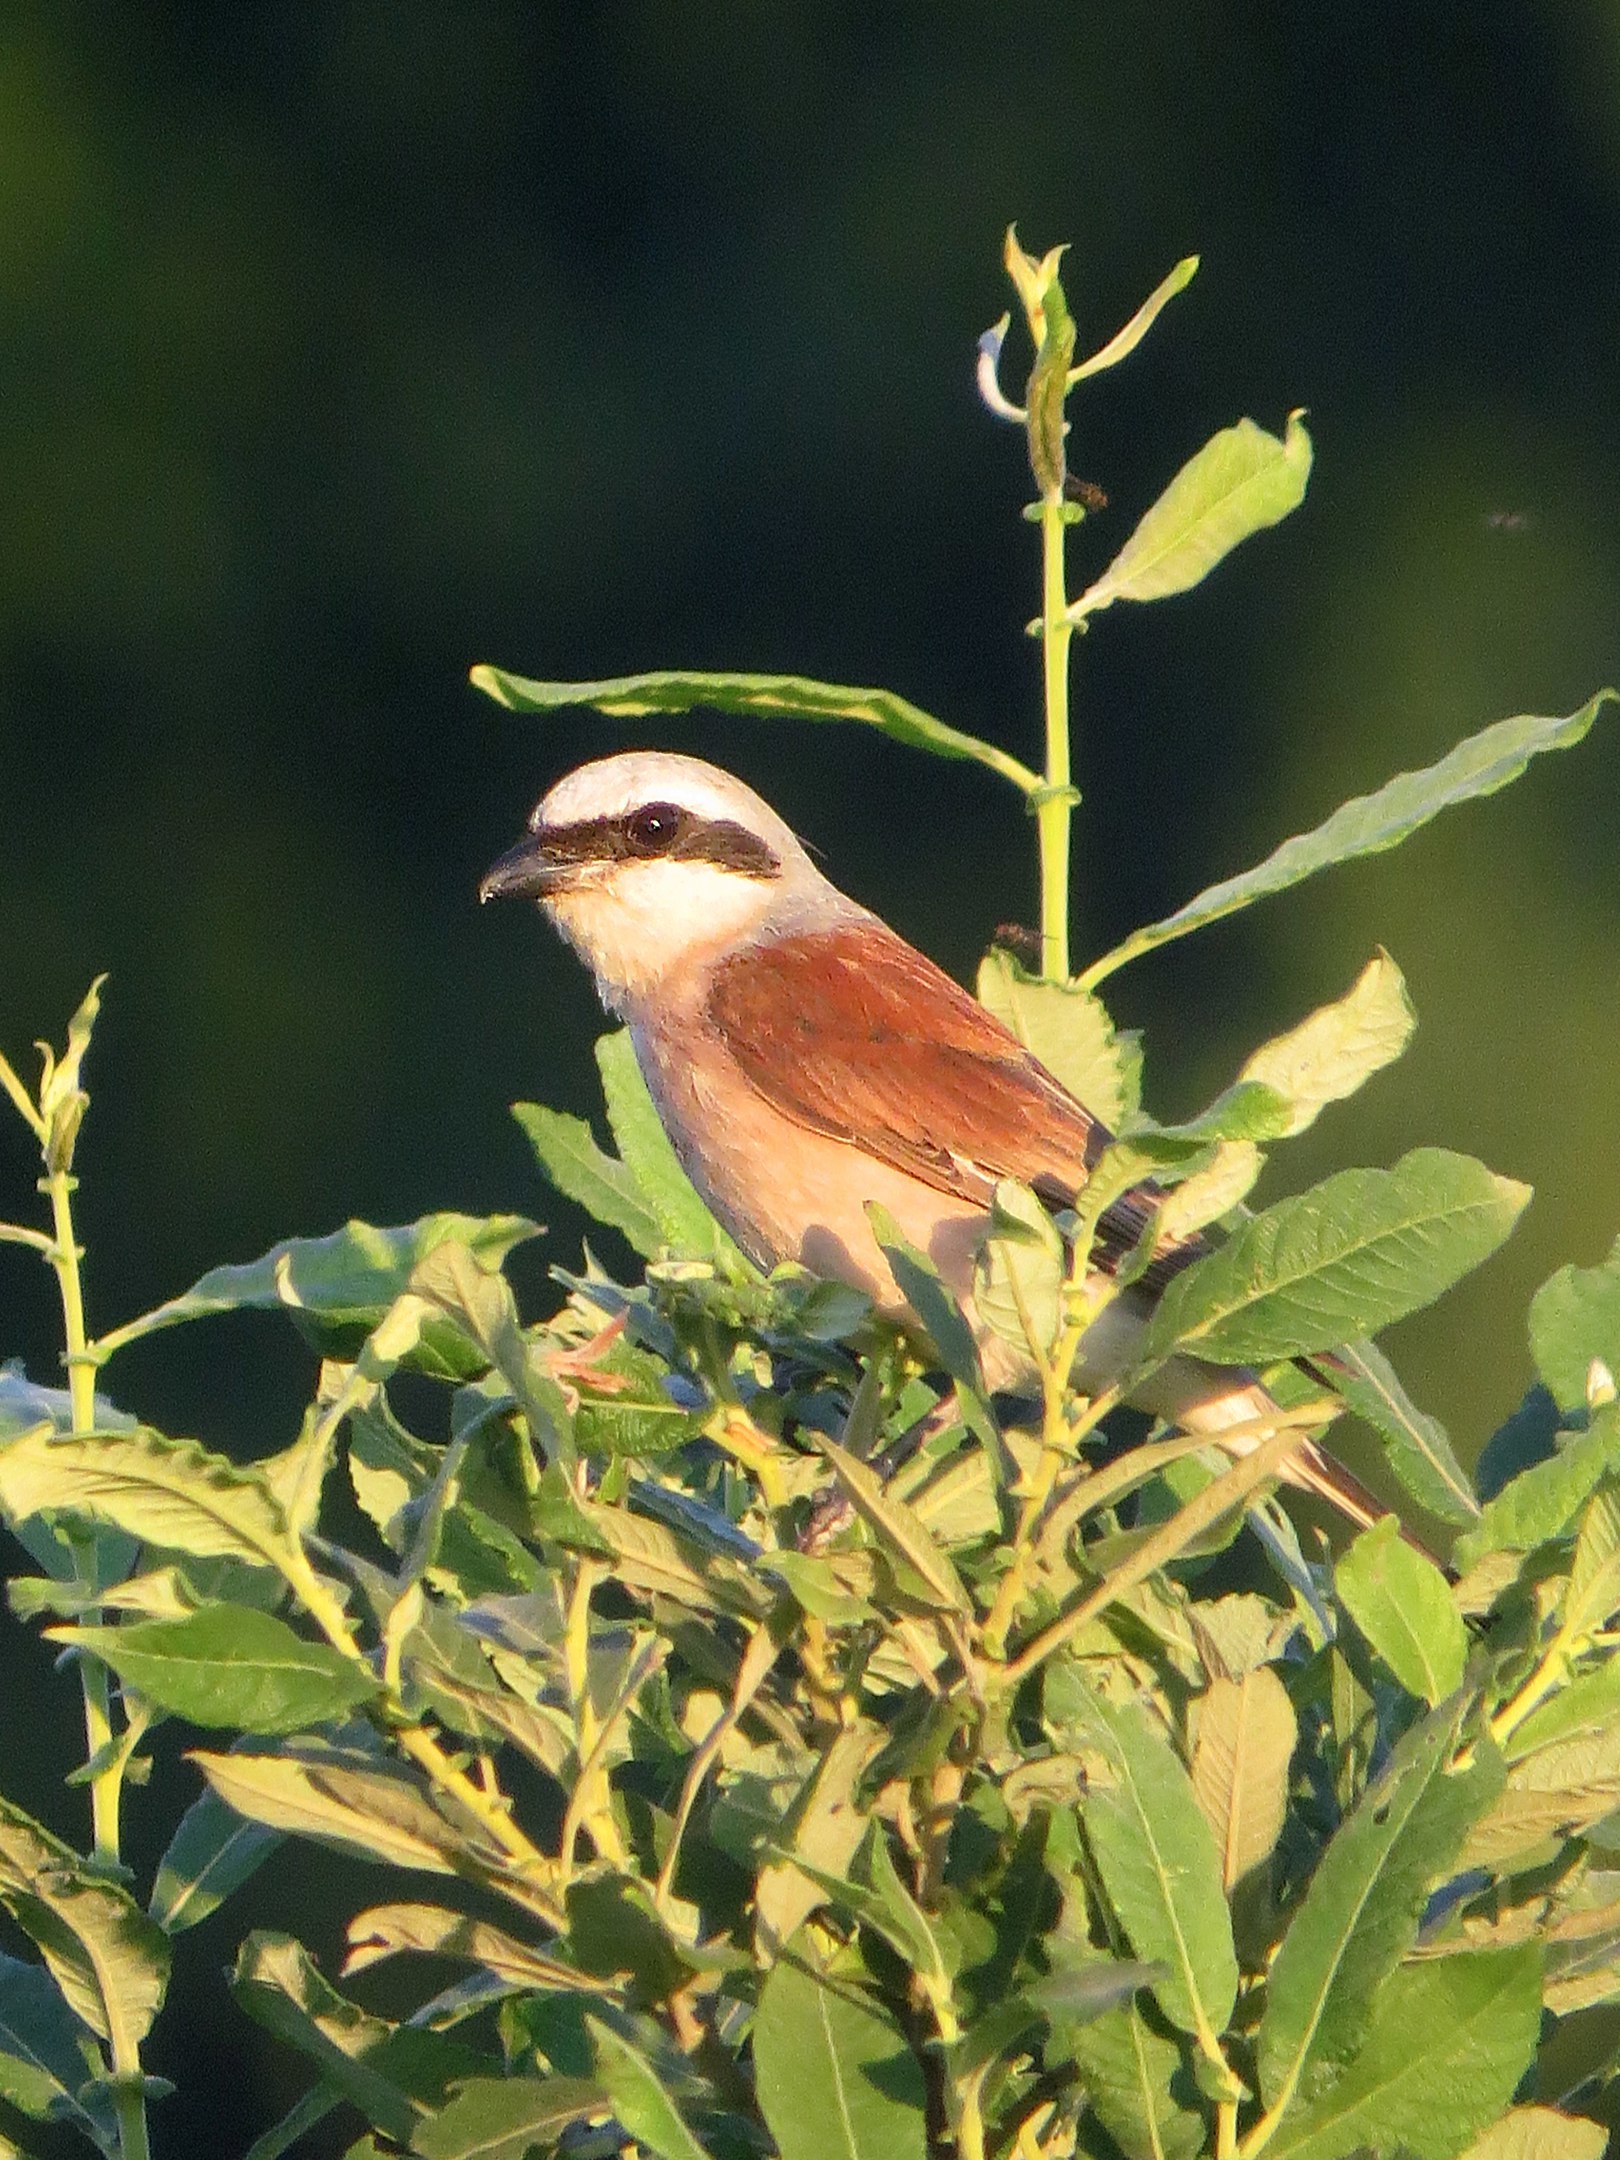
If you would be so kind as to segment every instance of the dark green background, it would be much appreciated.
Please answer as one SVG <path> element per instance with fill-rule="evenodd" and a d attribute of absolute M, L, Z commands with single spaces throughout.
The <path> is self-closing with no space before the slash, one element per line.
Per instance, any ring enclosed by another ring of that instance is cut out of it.
<path fill-rule="evenodd" d="M 596 1012 L 583 977 L 530 915 L 475 907 L 476 879 L 559 771 L 623 740 L 674 742 L 733 763 L 824 849 L 830 872 L 963 976 L 998 921 L 1032 915 L 1032 836 L 1011 794 L 853 731 L 722 721 L 645 728 L 507 717 L 465 687 L 477 659 L 547 676 L 602 675 L 670 662 L 798 671 L 895 687 L 950 720 L 1037 754 L 1034 552 L 1020 442 L 974 402 L 973 339 L 1004 307 L 1000 233 L 1072 244 L 1066 280 L 1087 350 L 1188 250 L 1205 267 L 1135 359 L 1076 402 L 1073 464 L 1113 498 L 1077 552 L 1099 565 L 1177 465 L 1217 426 L 1308 406 L 1319 455 L 1307 506 L 1185 599 L 1107 615 L 1077 651 L 1077 952 L 1090 953 L 1364 788 L 1506 712 L 1567 711 L 1620 671 L 1620 18 L 1609 0 L 1341 6 L 748 4 L 99 6 L 14 2 L 0 36 L 0 734 L 4 749 L 0 1039 L 14 1057 L 61 1027 L 92 973 L 112 969 L 82 1160 L 91 1326 L 106 1325 L 284 1234 L 453 1206 L 547 1211 L 569 1260 L 580 1226 L 541 1194 L 504 1106 L 524 1093 L 587 1107 Z M 1406 1064 L 1286 1153 L 1267 1191 L 1427 1141 L 1469 1148 L 1539 1188 L 1510 1252 L 1393 1347 L 1470 1454 L 1525 1384 L 1524 1299 L 1559 1261 L 1597 1259 L 1620 1226 L 1615 1120 L 1618 721 L 1581 749 L 1385 860 L 1337 874 L 1120 978 L 1120 1017 L 1148 1028 L 1153 1107 L 1189 1110 L 1257 1040 L 1343 987 L 1379 941 L 1406 968 L 1423 1024 Z M 152 1417 L 247 1455 L 284 1442 L 308 1366 L 274 1328 L 244 1323 L 132 1353 L 113 1388 Z M 237 2149 L 271 2104 L 230 2059 L 159 2114 L 159 2152 Z M 27 1255 L 0 1253 L 1 1347 L 51 1372 L 50 1287 Z M 48 1778 L 71 1759 L 63 1690 L 11 1788 L 70 1818 Z M 167 2024 L 157 2053 L 244 2044 L 204 2003 Z M 28 1214 L 34 1170 L 21 1128 L 0 1127 L 4 1212 Z M 321 1944 L 373 1888 L 327 1862 Z"/>

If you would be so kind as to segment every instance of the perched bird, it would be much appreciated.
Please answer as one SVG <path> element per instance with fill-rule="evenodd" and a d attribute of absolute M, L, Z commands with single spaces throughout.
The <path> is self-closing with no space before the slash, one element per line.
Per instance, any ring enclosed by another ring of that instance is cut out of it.
<path fill-rule="evenodd" d="M 532 897 L 590 968 L 604 1004 L 627 1023 L 641 1071 L 680 1161 L 712 1211 L 743 1250 L 765 1269 L 787 1259 L 867 1292 L 887 1314 L 906 1318 L 906 1304 L 874 1236 L 867 1208 L 881 1202 L 973 1315 L 973 1271 L 996 1181 L 1014 1178 L 1055 1208 L 1071 1203 L 1112 1136 L 994 1017 L 923 954 L 824 877 L 787 824 L 737 777 L 688 755 L 633 751 L 590 762 L 562 778 L 535 808 L 527 834 L 484 877 L 480 897 Z M 1251 1374 L 1179 1356 L 1157 1370 L 1132 1401 L 1239 1454 L 1259 1444 L 1254 1422 L 1278 1407 Z M 1127 1370 L 1154 1298 L 1170 1274 L 1209 1247 L 1201 1237 L 1166 1254 L 1104 1311 L 1082 1340 L 1074 1381 L 1092 1392 Z M 1363 1526 L 1390 1512 L 1316 1443 L 1303 1438 L 1284 1475 Z M 1137 1192 L 1104 1214 L 1094 1256 L 1103 1268 L 1136 1246 L 1153 1202 Z M 978 1328 L 988 1383 L 1014 1388 L 1031 1374 L 1004 1340 Z"/>

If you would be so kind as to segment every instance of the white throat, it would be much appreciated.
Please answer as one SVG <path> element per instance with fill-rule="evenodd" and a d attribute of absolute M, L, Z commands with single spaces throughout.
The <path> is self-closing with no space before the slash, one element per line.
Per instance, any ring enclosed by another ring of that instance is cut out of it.
<path fill-rule="evenodd" d="M 612 865 L 543 902 L 547 914 L 590 969 L 605 1006 L 630 1018 L 645 1001 L 666 998 L 681 978 L 705 970 L 708 963 L 750 941 L 768 923 L 778 898 L 777 881 L 747 877 L 704 860 L 658 859 Z"/>

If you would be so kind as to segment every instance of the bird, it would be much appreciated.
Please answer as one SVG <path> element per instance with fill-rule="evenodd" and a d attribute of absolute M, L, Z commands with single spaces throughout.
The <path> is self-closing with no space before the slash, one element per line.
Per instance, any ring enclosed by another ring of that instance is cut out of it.
<path fill-rule="evenodd" d="M 713 1214 L 748 1257 L 765 1270 L 788 1261 L 866 1293 L 885 1317 L 916 1323 L 871 1224 L 875 1202 L 928 1257 L 974 1324 L 988 1386 L 1027 1393 L 1033 1366 L 976 1320 L 972 1284 L 997 1182 L 1016 1179 L 1055 1211 L 1073 1203 L 1112 1137 L 1107 1128 L 959 983 L 824 874 L 786 821 L 736 775 L 690 755 L 642 749 L 594 759 L 559 778 L 532 812 L 526 833 L 483 877 L 479 897 L 534 900 L 589 970 L 604 1006 L 625 1023 L 648 1090 L 681 1165 Z M 1176 1355 L 1129 1396 L 1134 1406 L 1238 1455 L 1256 1448 L 1279 1407 L 1253 1373 Z M 1202 1232 L 1164 1253 L 1103 1309 L 1081 1341 L 1072 1384 L 1093 1394 L 1129 1370 L 1156 1297 L 1173 1274 L 1212 1247 Z M 1280 1474 L 1364 1529 L 1391 1512 L 1316 1441 L 1304 1435 Z M 1135 1249 L 1162 1194 L 1140 1188 L 1104 1212 L 1091 1259 L 1106 1271 Z"/>

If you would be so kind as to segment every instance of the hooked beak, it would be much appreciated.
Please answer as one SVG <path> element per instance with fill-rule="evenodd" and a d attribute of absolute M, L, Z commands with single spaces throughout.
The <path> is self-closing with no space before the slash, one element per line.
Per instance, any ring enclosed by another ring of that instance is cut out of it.
<path fill-rule="evenodd" d="M 489 870 L 480 883 L 479 896 L 483 902 L 500 897 L 516 896 L 542 899 L 565 882 L 569 869 L 573 866 L 558 860 L 549 849 L 544 833 L 532 833 L 503 854 Z"/>

